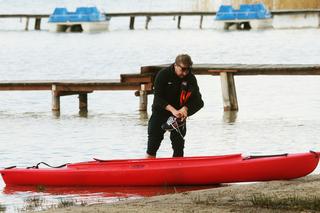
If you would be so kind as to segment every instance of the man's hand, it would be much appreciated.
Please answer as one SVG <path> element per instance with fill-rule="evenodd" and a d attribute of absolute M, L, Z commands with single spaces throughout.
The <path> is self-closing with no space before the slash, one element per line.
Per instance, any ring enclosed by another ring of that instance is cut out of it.
<path fill-rule="evenodd" d="M 182 121 L 183 120 L 185 120 L 187 118 L 188 114 L 188 108 L 185 106 L 181 108 L 178 112 L 182 113 L 181 114 Z"/>
<path fill-rule="evenodd" d="M 180 111 L 179 109 L 179 111 L 174 108 L 173 106 L 169 105 L 167 105 L 165 109 L 168 111 L 170 111 L 172 114 L 173 115 L 177 118 L 182 118 L 183 115 Z"/>
<path fill-rule="evenodd" d="M 177 110 L 172 111 L 174 112 L 170 112 L 177 118 L 182 118 L 183 116 L 181 112 Z"/>

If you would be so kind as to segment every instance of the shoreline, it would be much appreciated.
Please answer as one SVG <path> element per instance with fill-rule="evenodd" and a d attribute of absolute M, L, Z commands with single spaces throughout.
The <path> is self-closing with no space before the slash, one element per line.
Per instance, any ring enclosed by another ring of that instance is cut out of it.
<path fill-rule="evenodd" d="M 132 212 L 258 212 L 301 212 L 316 212 L 307 206 L 306 209 L 302 209 L 297 206 L 290 206 L 286 209 L 270 208 L 266 208 L 259 206 L 253 204 L 253 199 L 260 197 L 283 200 L 289 198 L 294 200 L 320 198 L 320 174 L 312 175 L 297 179 L 285 181 L 275 181 L 261 182 L 249 184 L 234 184 L 216 188 L 192 191 L 143 198 L 134 200 L 129 200 L 108 204 L 96 204 L 88 206 L 76 206 L 65 208 L 56 208 L 47 210 L 43 212 Z"/>

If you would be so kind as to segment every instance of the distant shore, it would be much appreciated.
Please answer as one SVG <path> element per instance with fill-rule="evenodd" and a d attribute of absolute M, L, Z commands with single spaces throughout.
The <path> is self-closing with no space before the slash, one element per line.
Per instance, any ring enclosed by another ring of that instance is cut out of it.
<path fill-rule="evenodd" d="M 259 183 L 245 184 L 233 184 L 217 188 L 194 191 L 158 196 L 114 203 L 112 204 L 99 204 L 88 206 L 75 206 L 67 208 L 50 209 L 44 212 L 135 212 L 258 212 L 262 213 L 267 212 L 315 212 L 320 210 L 320 175 L 311 175 L 303 178 L 287 181 L 272 181 Z"/>

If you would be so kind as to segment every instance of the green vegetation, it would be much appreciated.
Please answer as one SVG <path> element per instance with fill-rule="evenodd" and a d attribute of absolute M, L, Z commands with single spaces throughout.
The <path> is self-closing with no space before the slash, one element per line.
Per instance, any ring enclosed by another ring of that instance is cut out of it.
<path fill-rule="evenodd" d="M 77 200 L 66 198 L 68 199 L 60 198 L 58 203 L 57 204 L 53 204 L 49 206 L 45 206 L 47 207 L 43 208 L 43 210 L 45 209 L 49 209 L 53 210 L 59 208 L 64 208 L 76 206 L 86 206 L 88 205 L 87 202 L 83 201 L 80 201 L 80 204 Z"/>
<path fill-rule="evenodd" d="M 34 196 L 36 197 L 30 197 L 24 200 L 25 205 L 24 206 L 21 210 L 24 211 L 33 211 L 39 209 L 43 209 L 43 204 L 45 203 L 45 199 L 38 196 Z"/>
<path fill-rule="evenodd" d="M 260 194 L 252 196 L 250 201 L 253 206 L 258 207 L 272 209 L 277 209 L 294 210 L 298 210 L 300 211 L 305 210 L 320 211 L 320 197 L 315 196 L 305 197 L 294 195 L 286 197 L 280 197 L 273 195 L 274 196 L 269 196 L 261 194 Z"/>
<path fill-rule="evenodd" d="M 235 205 L 239 205 L 244 207 L 247 206 L 249 200 L 249 206 L 256 208 L 265 208 L 273 210 L 277 210 L 300 211 L 320 211 L 320 196 L 302 196 L 297 195 L 279 196 L 275 194 L 271 195 L 260 194 L 256 194 L 246 199 L 240 199 L 235 196 L 231 196 L 228 200 L 220 201 L 225 205 L 227 204 L 224 202 L 234 203 L 238 203 Z M 191 198 L 192 203 L 198 205 L 212 205 L 210 206 L 216 205 L 220 203 L 219 196 L 208 196 L 202 197 L 198 195 Z"/>
<path fill-rule="evenodd" d="M 89 204 L 87 202 L 83 201 L 81 201 L 80 206 L 87 206 Z"/>
<path fill-rule="evenodd" d="M 62 208 L 74 206 L 76 205 L 76 201 L 71 199 L 60 199 L 60 200 L 57 206 L 58 208 Z"/>
<path fill-rule="evenodd" d="M 48 202 L 43 198 L 39 196 L 36 196 L 32 197 L 28 197 L 28 198 L 24 200 L 24 205 L 23 207 L 18 209 L 19 212 L 32 211 L 37 211 L 49 209 L 63 208 L 75 206 L 86 206 L 88 205 L 87 202 L 83 201 L 78 202 L 77 200 L 71 199 L 66 199 L 60 198 L 58 203 L 57 204 L 47 205 L 49 203 L 45 203 Z M 0 203 L 0 213 L 6 211 L 6 207 Z"/>
<path fill-rule="evenodd" d="M 215 196 L 209 196 L 205 198 L 207 199 L 201 199 L 201 196 L 197 195 L 199 196 L 191 197 L 191 199 L 194 204 L 201 205 L 211 205 L 217 202 L 217 198 L 216 200 Z"/>
<path fill-rule="evenodd" d="M 81 206 L 87 206 L 87 203 L 85 201 L 81 201 L 79 205 L 79 202 L 77 200 L 69 199 L 60 199 L 60 200 L 56 207 L 59 208 L 64 208 L 74 206 L 80 205 Z"/>
<path fill-rule="evenodd" d="M 0 203 L 0 212 L 5 212 L 6 210 L 6 206 Z"/>

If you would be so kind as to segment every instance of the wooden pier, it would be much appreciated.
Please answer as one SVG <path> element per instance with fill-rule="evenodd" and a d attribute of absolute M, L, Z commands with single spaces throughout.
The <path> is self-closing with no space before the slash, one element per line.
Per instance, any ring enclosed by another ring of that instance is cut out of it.
<path fill-rule="evenodd" d="M 24 91 L 36 91 L 47 90 L 52 92 L 52 111 L 56 112 L 60 112 L 60 97 L 68 95 L 79 95 L 79 109 L 80 113 L 87 112 L 88 108 L 87 98 L 88 94 L 98 90 L 102 91 L 127 90 L 135 90 L 135 95 L 140 97 L 139 106 L 139 111 L 147 111 L 148 100 L 147 96 L 153 93 L 153 81 L 158 71 L 165 67 L 169 66 L 169 64 L 164 65 L 146 66 L 141 67 L 140 73 L 120 74 L 120 80 L 70 80 L 44 81 L 38 80 L 30 81 L 0 81 L 0 91 L 11 91 L 15 90 Z M 234 76 L 248 75 L 246 76 L 260 75 L 320 75 L 320 65 L 316 64 L 313 65 L 285 64 L 214 64 L 195 64 L 193 67 L 193 73 L 197 75 L 203 75 L 220 76 L 221 82 L 223 106 L 224 111 L 239 111 L 236 90 L 236 86 Z M 205 90 L 205 88 L 200 89 Z"/>
<path fill-rule="evenodd" d="M 146 96 L 143 95 L 148 91 L 152 91 L 152 85 L 145 80 L 141 78 L 140 82 L 128 81 L 127 83 L 126 79 L 122 80 L 70 80 L 46 81 L 37 80 L 21 81 L 0 81 L 0 91 L 41 91 L 46 90 L 51 91 L 52 95 L 52 111 L 56 112 L 60 112 L 60 96 L 79 95 L 79 113 L 88 112 L 87 94 L 97 90 L 103 91 L 122 90 L 130 90 L 141 91 L 141 96 L 142 100 L 140 106 L 141 111 L 145 111 L 147 108 Z"/>
<path fill-rule="evenodd" d="M 132 12 L 110 13 L 104 13 L 105 16 L 113 18 L 122 17 L 129 17 L 129 29 L 132 30 L 135 28 L 135 21 L 136 17 L 145 17 L 145 29 L 148 29 L 150 21 L 151 21 L 152 17 L 176 17 L 177 23 L 177 28 L 181 30 L 181 22 L 183 16 L 199 16 L 199 28 L 202 29 L 203 23 L 203 16 L 212 16 L 216 15 L 216 12 L 196 11 L 185 12 L 177 11 L 171 12 Z M 23 18 L 26 20 L 25 25 L 25 30 L 29 30 L 29 25 L 30 19 L 35 19 L 34 30 L 41 30 L 41 23 L 42 19 L 48 19 L 51 14 L 0 14 L 0 18 Z M 275 10 L 270 12 L 274 16 L 288 15 L 305 14 L 305 15 L 312 14 L 320 14 L 320 9 L 302 9 L 298 10 Z"/>
<path fill-rule="evenodd" d="M 205 75 L 220 76 L 221 81 L 222 95 L 224 111 L 238 111 L 238 102 L 236 92 L 236 86 L 234 76 L 241 75 L 251 76 L 254 75 L 320 75 L 320 65 L 316 64 L 312 65 L 290 64 L 194 64 L 193 67 L 193 73 L 197 75 Z M 157 72 L 163 68 L 169 66 L 168 65 L 147 66 L 141 67 L 141 74 L 146 75 L 148 74 L 154 76 Z"/>
<path fill-rule="evenodd" d="M 146 18 L 145 25 L 145 29 L 148 29 L 148 27 L 152 17 L 160 17 L 158 16 L 167 17 L 165 16 L 173 17 L 177 17 L 177 28 L 181 30 L 181 24 L 182 16 L 198 16 L 200 17 L 199 22 L 199 28 L 202 29 L 203 17 L 206 16 L 213 16 L 217 13 L 215 12 L 204 12 L 198 11 L 200 12 L 133 12 L 111 13 L 104 13 L 105 16 L 113 18 L 118 17 L 128 17 L 129 19 L 129 29 L 133 31 L 135 24 L 135 18 L 138 17 L 144 17 Z M 29 20 L 31 19 L 35 19 L 35 24 L 34 29 L 36 30 L 40 30 L 41 28 L 41 19 L 48 19 L 50 15 L 51 14 L 0 14 L 0 18 L 24 18 L 26 19 L 25 30 L 29 30 Z"/>

